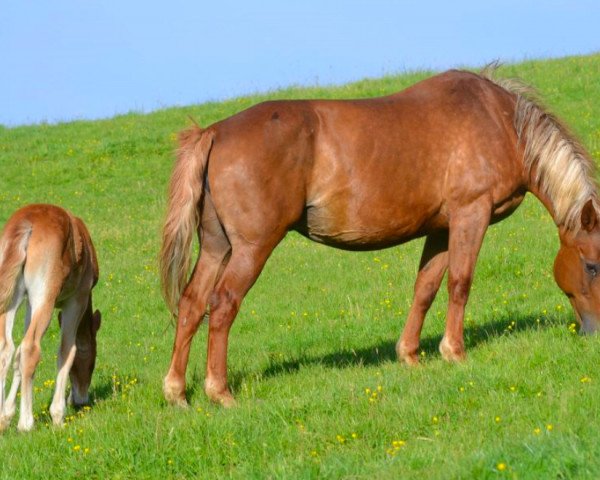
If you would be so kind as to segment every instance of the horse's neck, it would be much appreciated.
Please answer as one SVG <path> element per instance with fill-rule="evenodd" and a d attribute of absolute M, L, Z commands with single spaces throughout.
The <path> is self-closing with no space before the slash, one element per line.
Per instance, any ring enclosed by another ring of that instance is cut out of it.
<path fill-rule="evenodd" d="M 581 179 L 577 182 L 573 182 L 573 178 L 568 178 L 568 175 L 550 180 L 553 184 L 553 188 L 548 188 L 548 179 L 538 177 L 534 168 L 530 172 L 527 185 L 527 189 L 543 204 L 552 217 L 557 226 L 573 230 L 578 230 L 582 208 L 588 200 L 592 199 L 597 208 L 599 195 L 593 180 Z M 557 185 L 561 182 L 565 182 L 565 185 Z"/>
<path fill-rule="evenodd" d="M 554 205 L 552 198 L 539 187 L 539 185 L 535 185 L 532 181 L 527 187 L 528 191 L 534 195 L 544 206 L 554 220 L 555 224 L 559 225 L 559 220 L 557 217 Z"/>

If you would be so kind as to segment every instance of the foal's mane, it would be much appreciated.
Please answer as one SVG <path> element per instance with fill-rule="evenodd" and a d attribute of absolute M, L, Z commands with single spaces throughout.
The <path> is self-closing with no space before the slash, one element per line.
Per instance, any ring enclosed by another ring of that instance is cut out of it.
<path fill-rule="evenodd" d="M 524 145 L 524 163 L 531 181 L 551 200 L 554 210 L 554 219 L 557 225 L 576 231 L 579 229 L 581 212 L 584 205 L 591 198 L 597 211 L 599 206 L 597 195 L 597 183 L 595 179 L 596 166 L 589 154 L 564 123 L 546 109 L 541 102 L 538 94 L 534 88 L 517 79 L 499 79 L 495 77 L 495 72 L 499 65 L 494 63 L 487 66 L 481 71 L 480 75 L 516 96 L 514 124 L 519 139 Z"/>

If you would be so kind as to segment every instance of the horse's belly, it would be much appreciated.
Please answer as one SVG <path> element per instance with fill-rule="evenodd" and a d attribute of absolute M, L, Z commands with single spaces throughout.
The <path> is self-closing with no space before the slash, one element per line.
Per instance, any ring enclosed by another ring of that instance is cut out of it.
<path fill-rule="evenodd" d="M 344 249 L 357 250 L 366 250 L 383 248 L 396 245 L 427 233 L 427 227 L 431 222 L 432 218 L 424 209 L 420 212 L 410 212 L 389 205 L 384 211 L 380 209 L 376 211 L 365 208 L 349 211 L 345 209 L 339 209 L 323 207 L 309 207 L 306 212 L 306 224 L 299 231 L 314 241 Z"/>

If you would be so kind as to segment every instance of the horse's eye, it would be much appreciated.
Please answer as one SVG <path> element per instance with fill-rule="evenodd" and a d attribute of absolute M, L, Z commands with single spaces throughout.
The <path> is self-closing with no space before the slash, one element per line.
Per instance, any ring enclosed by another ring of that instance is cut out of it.
<path fill-rule="evenodd" d="M 596 277 L 598 275 L 600 268 L 598 264 L 588 263 L 586 263 L 585 266 L 586 273 L 592 277 Z"/>

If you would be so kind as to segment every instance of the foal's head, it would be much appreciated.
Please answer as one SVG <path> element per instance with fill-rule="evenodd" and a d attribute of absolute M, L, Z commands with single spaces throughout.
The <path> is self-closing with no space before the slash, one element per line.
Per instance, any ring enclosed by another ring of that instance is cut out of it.
<path fill-rule="evenodd" d="M 97 355 L 97 347 L 96 336 L 101 324 L 101 314 L 99 309 L 92 313 L 91 298 L 79 325 L 76 338 L 76 355 L 70 371 L 70 377 L 72 389 L 71 396 L 72 403 L 76 406 L 81 406 L 89 403 L 89 389 Z"/>
<path fill-rule="evenodd" d="M 592 200 L 589 200 L 583 207 L 580 220 L 581 228 L 575 233 L 569 230 L 561 230 L 560 235 L 561 246 L 554 263 L 554 274 L 557 283 L 568 297 L 576 313 L 577 318 L 580 323 L 582 333 L 592 333 L 600 328 L 600 222 Z"/>

